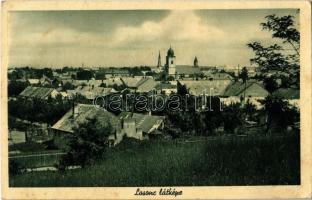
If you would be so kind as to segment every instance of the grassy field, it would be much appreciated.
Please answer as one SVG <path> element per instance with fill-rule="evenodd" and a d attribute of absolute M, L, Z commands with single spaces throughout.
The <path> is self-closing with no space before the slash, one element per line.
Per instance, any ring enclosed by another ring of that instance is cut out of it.
<path fill-rule="evenodd" d="M 264 137 L 226 138 L 218 138 L 194 142 L 160 141 L 148 141 L 138 142 L 130 140 L 108 150 L 106 158 L 93 166 L 83 169 L 70 170 L 63 174 L 54 171 L 38 172 L 33 172 L 10 177 L 10 186 L 17 187 L 82 186 L 174 186 L 245 185 L 293 185 L 300 184 L 300 147 L 299 135 L 293 134 L 281 137 L 274 137 L 270 136 Z"/>

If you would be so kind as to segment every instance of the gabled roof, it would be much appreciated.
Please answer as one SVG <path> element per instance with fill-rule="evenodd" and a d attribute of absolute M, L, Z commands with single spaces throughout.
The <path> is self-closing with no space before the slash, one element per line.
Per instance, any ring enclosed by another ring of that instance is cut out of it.
<path fill-rule="evenodd" d="M 156 90 L 171 89 L 177 89 L 177 86 L 175 85 L 173 85 L 169 83 L 161 83 L 157 84 L 155 88 Z"/>
<path fill-rule="evenodd" d="M 300 90 L 292 88 L 281 88 L 277 90 L 272 94 L 279 97 L 280 97 L 284 99 L 300 99 Z"/>
<path fill-rule="evenodd" d="M 148 133 L 149 133 L 157 129 L 160 124 L 165 118 L 164 116 L 148 115 L 136 113 L 125 112 L 121 112 L 119 116 L 118 115 L 119 119 L 134 119 L 136 123 L 136 128 L 141 129 L 143 132 Z"/>
<path fill-rule="evenodd" d="M 196 74 L 202 74 L 202 73 L 200 69 L 200 68 L 189 65 L 178 65 L 177 64 L 176 69 L 177 74 L 183 74 L 187 75 Z"/>
<path fill-rule="evenodd" d="M 149 92 L 155 88 L 158 83 L 153 79 L 149 78 L 146 78 L 142 79 L 138 82 L 136 88 L 137 86 L 137 91 L 140 92 Z"/>
<path fill-rule="evenodd" d="M 218 73 L 213 73 L 209 71 L 205 71 L 203 72 L 207 77 L 208 79 L 212 78 L 214 80 L 232 80 L 233 78 L 230 74 L 226 73 L 216 72 Z"/>
<path fill-rule="evenodd" d="M 20 94 L 20 96 L 36 98 L 44 99 L 51 95 L 52 92 L 56 90 L 53 88 L 37 87 L 29 86 L 23 90 Z"/>
<path fill-rule="evenodd" d="M 118 85 L 122 85 L 123 84 L 120 78 L 114 77 L 116 78 L 108 78 L 104 80 L 80 80 L 66 79 L 62 80 L 63 85 L 64 84 L 68 82 L 76 86 L 80 86 L 82 85 L 98 87 L 103 83 L 107 84 L 105 85 L 108 86 L 113 86 L 114 84 Z"/>
<path fill-rule="evenodd" d="M 95 117 L 102 123 L 105 124 L 110 124 L 114 130 L 120 129 L 120 122 L 118 118 L 113 114 L 103 109 L 99 109 L 94 106 L 95 105 L 83 104 L 79 104 L 74 107 L 74 111 L 75 113 L 73 117 L 73 110 L 72 108 L 57 122 L 52 126 L 52 130 L 53 129 L 70 133 L 73 133 L 73 128 L 78 125 L 85 122 L 88 119 Z"/>
<path fill-rule="evenodd" d="M 101 95 L 105 95 L 110 94 L 116 92 L 113 88 L 96 87 L 84 86 L 78 86 L 75 90 L 75 92 L 84 96 L 88 99 L 93 99 L 97 96 Z"/>
<path fill-rule="evenodd" d="M 129 70 L 127 69 L 112 68 L 102 68 L 101 70 L 105 72 L 107 74 L 129 74 Z"/>
<path fill-rule="evenodd" d="M 179 80 L 179 81 L 181 85 L 185 85 L 189 93 L 192 95 L 198 96 L 203 94 L 204 92 L 206 95 L 217 96 L 221 96 L 223 95 L 225 90 L 231 82 L 230 80 Z"/>
<path fill-rule="evenodd" d="M 224 93 L 224 96 L 239 96 L 243 95 L 245 88 L 245 83 L 237 81 L 238 82 L 234 82 L 227 87 Z M 267 96 L 268 92 L 265 90 L 261 84 L 255 81 L 247 81 L 246 84 L 246 91 L 250 90 L 254 90 L 256 91 L 250 91 L 259 95 L 254 95 L 256 96 L 263 97 Z M 252 86 L 257 86 L 257 88 L 252 88 Z"/>
<path fill-rule="evenodd" d="M 28 82 L 31 84 L 39 84 L 40 82 L 40 80 L 38 79 L 28 79 Z"/>
<path fill-rule="evenodd" d="M 162 116 L 146 115 L 142 114 L 134 113 L 132 117 L 136 122 L 136 127 L 141 129 L 144 132 L 149 133 L 154 130 L 153 127 L 153 126 L 158 124 L 159 122 L 164 120 L 164 116 Z"/>
<path fill-rule="evenodd" d="M 137 85 L 142 79 L 142 77 L 122 77 L 121 80 L 124 84 L 125 85 L 128 87 L 134 88 L 138 86 Z"/>
<path fill-rule="evenodd" d="M 137 92 L 148 92 L 152 90 L 158 84 L 154 79 L 145 77 L 122 77 L 121 79 L 122 81 L 127 87 L 132 88 L 136 88 L 137 90 Z"/>

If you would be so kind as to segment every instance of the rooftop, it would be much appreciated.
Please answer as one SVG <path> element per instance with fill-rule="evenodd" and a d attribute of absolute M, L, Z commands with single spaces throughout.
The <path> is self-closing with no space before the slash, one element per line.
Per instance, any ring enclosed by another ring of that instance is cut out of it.
<path fill-rule="evenodd" d="M 225 91 L 225 90 L 231 83 L 231 81 L 229 80 L 179 80 L 180 84 L 185 85 L 188 90 L 190 94 L 197 96 L 201 95 L 204 93 L 208 95 L 215 96 L 222 96 Z"/>
<path fill-rule="evenodd" d="M 176 69 L 177 74 L 183 74 L 187 75 L 194 74 L 202 74 L 201 70 L 200 69 L 200 68 L 189 65 L 178 65 L 177 64 Z"/>
<path fill-rule="evenodd" d="M 292 88 L 281 88 L 277 90 L 273 93 L 273 95 L 278 96 L 285 99 L 300 99 L 300 90 Z"/>
<path fill-rule="evenodd" d="M 53 129 L 70 133 L 73 133 L 73 128 L 78 125 L 85 122 L 88 119 L 96 117 L 102 123 L 106 125 L 110 124 L 113 128 L 113 131 L 120 128 L 120 125 L 118 117 L 117 117 L 113 114 L 105 110 L 96 108 L 96 107 L 92 105 L 83 104 L 79 104 L 74 107 L 74 111 L 75 113 L 73 117 L 73 109 L 71 109 L 57 122 L 52 126 L 52 130 Z"/>
<path fill-rule="evenodd" d="M 148 115 L 136 113 L 131 114 L 130 112 L 123 112 L 118 116 L 120 120 L 121 119 L 134 119 L 136 123 L 136 128 L 141 129 L 143 132 L 148 133 L 152 132 L 153 131 L 158 128 L 159 124 L 164 120 L 164 116 Z"/>
<path fill-rule="evenodd" d="M 49 96 L 55 89 L 53 88 L 37 87 L 29 86 L 23 90 L 20 94 L 20 96 L 36 98 L 40 98 L 43 99 Z"/>
<path fill-rule="evenodd" d="M 248 89 L 248 91 L 253 93 L 253 96 L 264 97 L 268 95 L 268 92 L 263 88 L 262 84 L 259 83 L 255 81 L 247 81 L 246 84 L 246 92 Z M 224 96 L 238 96 L 242 95 L 245 89 L 245 83 L 237 81 L 238 82 L 234 82 L 226 88 L 226 91 L 224 92 Z"/>

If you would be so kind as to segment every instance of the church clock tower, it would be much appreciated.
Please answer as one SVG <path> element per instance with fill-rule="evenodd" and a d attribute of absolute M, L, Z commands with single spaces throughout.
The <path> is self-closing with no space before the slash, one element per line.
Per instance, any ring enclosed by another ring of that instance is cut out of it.
<path fill-rule="evenodd" d="M 176 72 L 175 61 L 175 57 L 173 49 L 172 50 L 171 45 L 169 49 L 167 52 L 166 60 L 166 64 L 167 72 L 169 76 L 174 76 L 175 78 Z"/>

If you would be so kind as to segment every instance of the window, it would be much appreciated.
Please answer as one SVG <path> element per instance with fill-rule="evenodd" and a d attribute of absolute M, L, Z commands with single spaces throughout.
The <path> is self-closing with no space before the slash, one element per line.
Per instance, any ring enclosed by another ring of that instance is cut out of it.
<path fill-rule="evenodd" d="M 173 64 L 173 60 L 172 59 L 171 64 Z"/>

